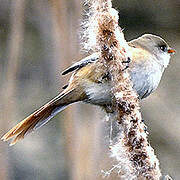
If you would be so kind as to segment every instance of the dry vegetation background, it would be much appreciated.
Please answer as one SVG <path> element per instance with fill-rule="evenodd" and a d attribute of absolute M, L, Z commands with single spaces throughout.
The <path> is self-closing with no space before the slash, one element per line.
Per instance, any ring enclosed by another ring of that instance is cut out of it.
<path fill-rule="evenodd" d="M 78 60 L 82 57 L 80 51 L 78 40 L 79 24 L 82 12 L 82 1 L 78 0 L 33 0 L 18 0 L 14 1 L 0 0 L 0 113 L 0 134 L 4 134 L 7 130 L 33 111 L 56 95 L 61 88 L 65 84 L 66 78 L 61 78 L 61 71 L 73 62 Z M 105 126 L 103 114 L 99 109 L 88 105 L 80 104 L 76 104 L 66 110 L 55 118 L 44 127 L 35 133 L 29 136 L 15 146 L 9 147 L 6 143 L 0 142 L 0 180 L 55 180 L 59 179 L 64 180 L 68 179 L 83 180 L 102 179 L 101 174 L 101 169 L 107 170 L 112 167 L 108 158 L 108 146 L 106 145 L 108 141 L 108 131 Z M 180 0 L 162 0 L 158 1 L 134 0 L 114 0 L 114 7 L 120 11 L 120 24 L 124 31 L 127 40 L 133 39 L 144 33 L 150 33 L 161 35 L 177 51 L 164 75 L 160 86 L 156 92 L 142 102 L 142 112 L 150 133 L 150 140 L 160 161 L 163 173 L 169 174 L 175 179 L 180 179 L 180 86 Z"/>

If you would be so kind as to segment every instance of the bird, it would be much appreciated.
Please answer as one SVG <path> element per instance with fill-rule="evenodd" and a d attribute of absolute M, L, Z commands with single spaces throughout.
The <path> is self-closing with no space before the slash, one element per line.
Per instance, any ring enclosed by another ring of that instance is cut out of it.
<path fill-rule="evenodd" d="M 14 137 L 14 138 L 10 145 L 16 144 L 19 140 L 23 139 L 26 135 L 35 130 L 39 128 L 45 124 L 57 114 L 63 110 L 69 105 L 76 102 L 84 102 L 103 107 L 107 106 L 112 103 L 112 95 L 111 86 L 109 74 L 104 66 L 97 60 L 101 57 L 99 52 L 95 52 L 87 57 L 75 63 L 64 71 L 63 70 L 62 75 L 65 75 L 69 73 L 73 73 L 70 78 L 68 85 L 63 87 L 63 91 L 50 101 L 31 114 L 15 126 L 2 137 L 2 141 L 7 141 Z M 129 73 L 133 86 L 133 88 L 137 93 L 140 100 L 145 98 L 149 96 L 158 86 L 164 71 L 168 65 L 170 60 L 171 54 L 175 54 L 175 50 L 173 49 L 159 36 L 151 34 L 145 34 L 135 39 L 128 42 L 129 48 L 132 54 L 131 59 L 128 63 L 128 68 L 126 69 Z"/>

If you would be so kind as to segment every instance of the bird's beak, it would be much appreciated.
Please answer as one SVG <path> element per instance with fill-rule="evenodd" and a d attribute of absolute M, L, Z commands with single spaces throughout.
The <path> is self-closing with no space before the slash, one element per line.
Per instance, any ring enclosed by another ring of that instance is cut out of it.
<path fill-rule="evenodd" d="M 175 50 L 170 48 L 169 50 L 168 48 L 168 53 L 170 53 L 171 54 L 177 52 Z"/>

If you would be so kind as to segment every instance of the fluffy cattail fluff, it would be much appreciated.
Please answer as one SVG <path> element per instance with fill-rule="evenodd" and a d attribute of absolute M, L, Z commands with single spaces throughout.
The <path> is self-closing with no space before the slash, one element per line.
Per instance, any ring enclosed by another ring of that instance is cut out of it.
<path fill-rule="evenodd" d="M 97 51 L 101 53 L 100 63 L 103 63 L 111 77 L 112 89 L 114 96 L 113 102 L 111 107 L 110 119 L 113 119 L 118 122 L 117 127 L 119 130 L 115 137 L 113 137 L 110 147 L 111 152 L 111 156 L 117 160 L 117 164 L 111 169 L 117 171 L 121 179 L 159 179 L 161 175 L 159 167 L 159 162 L 154 153 L 153 149 L 150 145 L 147 139 L 147 134 L 145 131 L 145 126 L 142 120 L 138 98 L 132 87 L 129 74 L 126 70 L 126 65 L 124 62 L 131 58 L 127 43 L 124 38 L 123 32 L 118 25 L 118 12 L 112 8 L 112 4 L 110 0 L 90 0 L 86 1 L 90 8 L 88 20 L 84 23 L 84 47 L 86 50 Z"/>

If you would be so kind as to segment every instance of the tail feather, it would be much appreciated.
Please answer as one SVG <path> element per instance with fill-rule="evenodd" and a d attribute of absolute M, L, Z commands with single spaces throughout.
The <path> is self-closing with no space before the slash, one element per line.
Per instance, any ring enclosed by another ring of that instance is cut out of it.
<path fill-rule="evenodd" d="M 15 139 L 9 144 L 12 145 L 13 145 L 20 140 L 24 138 L 24 136 L 37 129 L 45 124 L 58 113 L 60 112 L 67 107 L 70 103 L 75 102 L 70 99 L 68 103 L 67 95 L 70 93 L 70 95 L 72 91 L 69 92 L 65 94 L 61 94 L 56 97 L 48 103 L 46 104 L 36 111 L 19 123 L 8 132 L 1 138 L 3 141 L 7 141 L 12 138 L 15 137 Z M 65 100 L 66 97 L 67 100 Z"/>

